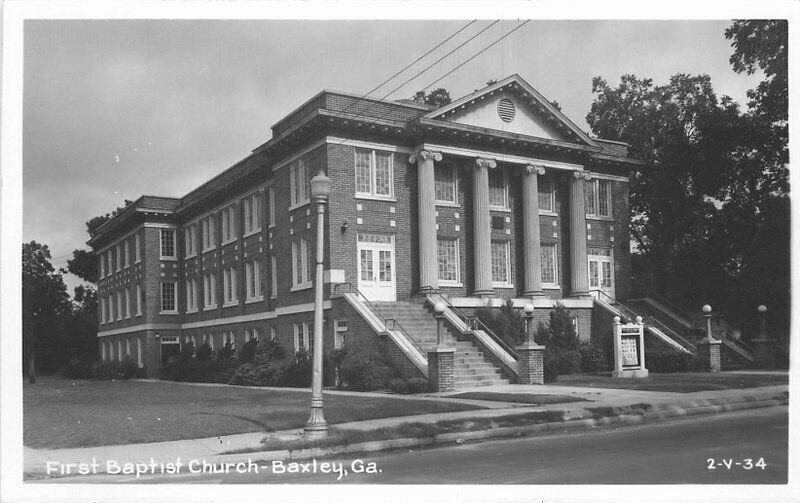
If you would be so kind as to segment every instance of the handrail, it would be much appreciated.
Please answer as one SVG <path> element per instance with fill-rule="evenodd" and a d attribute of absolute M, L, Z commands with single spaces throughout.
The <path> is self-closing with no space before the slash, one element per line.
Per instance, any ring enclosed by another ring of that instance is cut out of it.
<path fill-rule="evenodd" d="M 456 315 L 465 322 L 468 329 L 472 331 L 481 330 L 488 334 L 500 347 L 515 359 L 519 359 L 516 351 L 511 348 L 507 343 L 484 324 L 478 317 L 468 315 L 454 306 L 450 300 L 439 290 L 435 288 L 426 288 L 426 293 L 438 295 Z"/>
<path fill-rule="evenodd" d="M 644 316 L 642 320 L 651 325 L 657 326 L 657 328 L 671 337 L 680 341 L 683 346 L 695 351 L 696 349 L 696 344 L 680 334 L 679 334 L 657 319 L 652 316 Z M 629 317 L 631 321 L 640 315 L 632 309 L 616 299 L 601 290 L 591 290 L 603 296 L 618 306 L 620 311 L 624 312 Z"/>
<path fill-rule="evenodd" d="M 355 293 L 368 307 L 375 316 L 382 320 L 386 329 L 389 330 L 388 323 L 390 320 L 392 323 L 392 330 L 401 332 L 410 342 L 421 354 L 425 355 L 426 353 L 408 333 L 399 321 L 394 318 L 385 318 L 378 309 L 372 304 L 367 297 L 350 282 L 346 282 L 344 283 L 336 284 L 334 288 L 334 295 L 336 294 L 339 287 L 346 285 L 350 288 L 348 293 Z"/>
<path fill-rule="evenodd" d="M 645 292 L 645 296 L 654 297 L 658 301 L 663 304 L 668 308 L 673 311 L 687 320 L 691 323 L 692 317 L 683 307 L 676 306 L 673 301 L 666 299 L 666 297 L 661 294 L 650 288 L 646 288 Z"/>

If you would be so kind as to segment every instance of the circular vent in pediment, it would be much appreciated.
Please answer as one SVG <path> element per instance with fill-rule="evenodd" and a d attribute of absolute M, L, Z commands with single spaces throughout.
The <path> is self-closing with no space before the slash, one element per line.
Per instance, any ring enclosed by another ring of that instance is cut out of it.
<path fill-rule="evenodd" d="M 511 122 L 514 118 L 516 110 L 514 104 L 509 98 L 503 98 L 498 101 L 497 110 L 499 117 L 505 122 Z"/>

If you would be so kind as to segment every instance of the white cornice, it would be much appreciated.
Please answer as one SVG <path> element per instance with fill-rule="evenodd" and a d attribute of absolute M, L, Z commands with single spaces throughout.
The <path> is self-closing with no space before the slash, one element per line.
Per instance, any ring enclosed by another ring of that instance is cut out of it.
<path fill-rule="evenodd" d="M 500 162 L 524 165 L 535 165 L 553 169 L 568 171 L 579 171 L 583 170 L 583 165 L 542 159 L 538 158 L 510 155 L 494 152 L 441 145 L 429 143 L 424 143 L 417 148 L 419 149 L 432 150 L 447 154 L 465 157 L 493 159 Z"/>

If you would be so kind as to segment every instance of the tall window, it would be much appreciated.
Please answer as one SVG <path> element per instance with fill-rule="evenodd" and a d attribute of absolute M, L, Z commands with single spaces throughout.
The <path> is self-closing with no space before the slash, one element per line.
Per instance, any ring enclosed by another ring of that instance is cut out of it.
<path fill-rule="evenodd" d="M 439 203 L 448 203 L 457 204 L 456 171 L 455 166 L 447 164 L 440 163 L 435 165 L 434 171 L 435 181 L 435 200 Z"/>
<path fill-rule="evenodd" d="M 142 315 L 142 289 L 140 284 L 136 284 L 136 315 L 138 316 Z"/>
<path fill-rule="evenodd" d="M 176 258 L 175 241 L 175 229 L 160 229 L 160 252 L 161 258 Z"/>
<path fill-rule="evenodd" d="M 115 300 L 115 296 L 111 293 L 108 297 L 108 321 L 112 323 L 115 319 L 116 308 L 114 300 Z"/>
<path fill-rule="evenodd" d="M 274 255 L 270 257 L 270 265 L 271 287 L 271 297 L 275 298 L 278 294 L 278 288 L 277 265 L 277 260 Z"/>
<path fill-rule="evenodd" d="M 304 237 L 299 240 L 292 242 L 292 259 L 293 281 L 293 288 L 305 288 L 311 286 L 311 263 L 309 255 L 309 243 Z"/>
<path fill-rule="evenodd" d="M 311 351 L 313 348 L 313 323 L 294 323 L 294 348 L 295 352 L 303 350 Z"/>
<path fill-rule="evenodd" d="M 195 279 L 185 281 L 186 289 L 186 312 L 193 312 L 197 311 L 197 284 Z"/>
<path fill-rule="evenodd" d="M 176 286 L 174 282 L 161 282 L 161 311 L 170 313 L 177 312 L 177 303 Z"/>
<path fill-rule="evenodd" d="M 215 274 L 211 273 L 204 276 L 204 308 L 207 309 L 211 308 L 215 308 L 217 304 L 216 297 L 216 278 Z"/>
<path fill-rule="evenodd" d="M 195 256 L 197 252 L 197 224 L 192 224 L 184 229 L 185 245 L 185 255 L 187 258 Z"/>
<path fill-rule="evenodd" d="M 540 248 L 541 252 L 541 265 L 542 285 L 555 286 L 558 284 L 556 253 L 556 244 L 542 244 Z"/>
<path fill-rule="evenodd" d="M 260 193 L 256 193 L 247 197 L 243 200 L 244 212 L 244 234 L 249 234 L 258 231 L 261 227 L 259 219 L 259 207 Z"/>
<path fill-rule="evenodd" d="M 141 240 L 139 233 L 136 233 L 134 239 L 134 243 L 135 251 L 134 249 L 135 262 L 137 263 L 141 262 L 141 245 L 140 238 Z"/>
<path fill-rule="evenodd" d="M 260 262 L 256 260 L 245 263 L 246 283 L 246 300 L 258 300 L 263 299 L 263 294 L 261 288 L 261 279 Z"/>
<path fill-rule="evenodd" d="M 452 284 L 459 283 L 459 252 L 458 239 L 447 239 L 441 238 L 437 240 L 438 266 L 438 279 L 443 284 L 451 283 Z"/>
<path fill-rule="evenodd" d="M 508 194 L 506 177 L 503 171 L 498 168 L 489 170 L 488 180 L 489 186 L 489 203 L 490 207 L 502 209 L 508 209 Z"/>
<path fill-rule="evenodd" d="M 201 238 L 203 245 L 203 251 L 207 251 L 212 249 L 216 246 L 215 227 L 215 219 L 213 215 L 211 215 L 202 220 L 201 225 Z"/>
<path fill-rule="evenodd" d="M 305 203 L 309 201 L 309 191 L 308 164 L 305 158 L 300 158 L 290 164 L 290 204 L 293 206 Z"/>
<path fill-rule="evenodd" d="M 508 286 L 511 284 L 510 261 L 510 243 L 506 241 L 502 242 L 494 241 L 491 244 L 491 267 L 492 281 L 495 286 Z"/>
<path fill-rule="evenodd" d="M 223 244 L 235 240 L 237 236 L 236 229 L 236 207 L 232 205 L 224 209 L 221 214 L 222 222 L 222 240 Z"/>
<path fill-rule="evenodd" d="M 356 194 L 362 196 L 367 196 L 389 198 L 393 196 L 393 172 L 392 153 L 388 152 L 365 149 L 355 149 L 355 156 L 356 186 Z"/>
<path fill-rule="evenodd" d="M 124 291 L 124 316 L 125 318 L 129 318 L 131 317 L 130 308 L 130 287 L 127 287 Z"/>
<path fill-rule="evenodd" d="M 100 297 L 100 323 L 105 325 L 106 321 L 106 305 L 105 298 Z"/>
<path fill-rule="evenodd" d="M 107 253 L 108 271 L 109 275 L 113 274 L 114 268 L 114 264 L 113 259 L 114 257 L 113 253 L 114 253 L 113 249 L 109 249 Z"/>
<path fill-rule="evenodd" d="M 555 193 L 553 180 L 549 177 L 540 177 L 538 185 L 538 208 L 540 211 L 554 213 L 555 211 Z"/>
<path fill-rule="evenodd" d="M 100 254 L 99 258 L 100 270 L 100 278 L 105 277 L 106 273 L 106 258 L 105 254 Z"/>
<path fill-rule="evenodd" d="M 268 205 L 269 219 L 269 227 L 274 227 L 276 223 L 276 216 L 275 214 L 276 210 L 275 197 L 275 193 L 274 186 L 270 186 L 268 190 L 268 201 L 269 207 Z"/>
<path fill-rule="evenodd" d="M 610 191 L 610 183 L 608 180 L 595 179 L 585 182 L 586 208 L 585 208 L 587 216 L 612 217 L 612 209 Z"/>
<path fill-rule="evenodd" d="M 125 312 L 125 307 L 123 301 L 123 293 L 121 290 L 117 292 L 117 303 L 118 307 L 117 314 L 117 320 L 122 320 L 124 316 Z"/>
<path fill-rule="evenodd" d="M 124 242 L 124 267 L 126 267 L 127 268 L 130 264 L 130 243 L 128 239 L 127 238 Z"/>
<path fill-rule="evenodd" d="M 224 269 L 223 274 L 223 299 L 224 305 L 230 305 L 235 304 L 237 300 L 236 287 L 237 278 L 236 277 L 236 269 L 232 267 Z"/>
<path fill-rule="evenodd" d="M 120 271 L 122 268 L 122 244 L 120 243 L 115 247 L 116 251 L 116 271 Z"/>

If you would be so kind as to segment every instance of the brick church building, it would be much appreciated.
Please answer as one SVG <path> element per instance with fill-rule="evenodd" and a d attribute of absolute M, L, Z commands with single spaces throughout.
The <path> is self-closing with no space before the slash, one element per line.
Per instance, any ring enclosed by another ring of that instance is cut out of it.
<path fill-rule="evenodd" d="M 513 75 L 440 108 L 404 100 L 385 102 L 327 90 L 314 96 L 272 127 L 272 138 L 228 169 L 181 198 L 143 196 L 103 225 L 89 243 L 99 257 L 99 342 L 102 359 L 119 359 L 128 354 L 152 375 L 184 344 L 239 345 L 253 337 L 275 339 L 290 350 L 308 349 L 313 335 L 313 292 L 316 208 L 310 197 L 309 180 L 322 170 L 333 182 L 325 222 L 324 349 L 342 346 L 373 346 L 385 352 L 405 376 L 428 377 L 427 351 L 436 341 L 432 304 L 444 301 L 448 343 L 457 346 L 455 379 L 460 387 L 517 380 L 515 353 L 490 334 L 471 325 L 467 315 L 476 308 L 512 300 L 517 308 L 533 303 L 536 320 L 544 320 L 557 301 L 569 308 L 581 339 L 596 338 L 600 319 L 595 298 L 626 298 L 630 289 L 628 172 L 642 163 L 629 157 L 626 144 L 589 137 L 518 75 Z"/>

